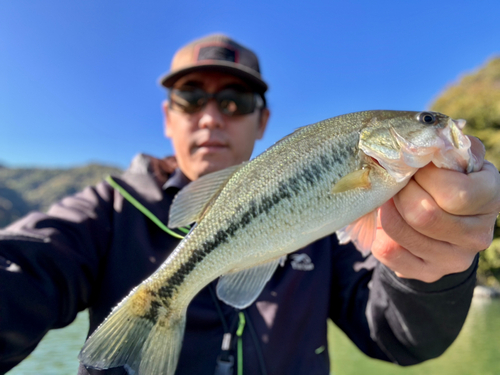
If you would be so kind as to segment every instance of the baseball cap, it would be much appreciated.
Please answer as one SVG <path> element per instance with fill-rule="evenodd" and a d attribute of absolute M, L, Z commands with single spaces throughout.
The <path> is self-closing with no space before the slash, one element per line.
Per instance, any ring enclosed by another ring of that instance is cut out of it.
<path fill-rule="evenodd" d="M 259 93 L 263 93 L 268 89 L 268 85 L 264 82 L 261 76 L 258 58 L 254 52 L 225 35 L 221 34 L 213 34 L 194 41 L 186 45 L 177 51 L 172 60 L 170 72 L 160 78 L 160 83 L 167 88 L 171 88 L 176 81 L 183 76 L 194 71 L 200 71 L 204 70 L 217 71 L 233 75 L 242 79 L 250 85 Z"/>

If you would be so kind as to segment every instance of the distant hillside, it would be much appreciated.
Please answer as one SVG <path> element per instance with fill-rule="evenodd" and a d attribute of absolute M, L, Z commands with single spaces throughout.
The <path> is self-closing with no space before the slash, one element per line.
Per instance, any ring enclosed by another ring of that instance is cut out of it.
<path fill-rule="evenodd" d="M 63 169 L 23 168 L 9 168 L 0 166 L 0 228 L 23 216 L 31 210 L 40 210 L 44 211 L 53 203 L 68 195 L 74 194 L 87 186 L 95 184 L 109 174 L 118 174 L 122 171 L 117 168 L 93 164 L 82 167 Z"/>
<path fill-rule="evenodd" d="M 23 199 L 18 192 L 12 189 L 6 188 L 0 184 L 0 227 L 4 226 L 8 223 L 13 221 L 21 217 L 30 210 L 29 206 Z"/>

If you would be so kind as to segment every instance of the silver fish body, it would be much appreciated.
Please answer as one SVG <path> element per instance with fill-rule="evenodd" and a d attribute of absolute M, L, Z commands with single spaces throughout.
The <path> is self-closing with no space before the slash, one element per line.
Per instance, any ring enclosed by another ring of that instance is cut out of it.
<path fill-rule="evenodd" d="M 470 144 L 460 130 L 464 123 L 453 120 L 444 115 L 428 112 L 367 111 L 340 116 L 298 129 L 250 162 L 202 177 L 182 190 L 172 205 L 169 226 L 177 227 L 196 221 L 196 225 L 158 270 L 129 294 L 89 339 L 79 357 L 85 365 L 97 368 L 124 366 L 133 374 L 174 374 L 181 345 L 187 306 L 197 293 L 211 281 L 221 276 L 217 292 L 222 301 L 242 309 L 255 300 L 278 265 L 281 257 L 336 231 L 342 243 L 351 240 L 363 251 L 369 250 L 376 228 L 376 209 L 405 186 L 413 174 L 421 167 L 431 162 L 443 167 L 464 171 L 469 168 Z"/>

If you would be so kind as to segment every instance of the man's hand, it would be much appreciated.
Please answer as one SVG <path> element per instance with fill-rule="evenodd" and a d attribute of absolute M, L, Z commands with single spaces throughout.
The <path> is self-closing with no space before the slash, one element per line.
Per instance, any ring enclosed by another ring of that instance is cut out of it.
<path fill-rule="evenodd" d="M 438 168 L 431 164 L 417 172 L 407 186 L 381 208 L 379 228 L 372 249 L 373 255 L 381 262 L 393 270 L 400 277 L 416 279 L 426 282 L 436 281 L 445 275 L 464 271 L 470 267 L 476 254 L 489 246 L 493 238 L 493 230 L 496 218 L 500 210 L 500 176 L 498 170 L 490 163 L 484 160 L 484 147 L 478 139 L 471 137 L 474 158 L 474 172 L 467 174 Z"/>

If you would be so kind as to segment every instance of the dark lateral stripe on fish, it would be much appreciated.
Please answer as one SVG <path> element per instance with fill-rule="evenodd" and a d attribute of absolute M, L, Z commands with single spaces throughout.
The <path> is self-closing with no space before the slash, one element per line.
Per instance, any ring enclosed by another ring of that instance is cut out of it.
<path fill-rule="evenodd" d="M 276 205 L 285 199 L 289 199 L 297 195 L 302 191 L 319 182 L 321 174 L 327 172 L 334 167 L 334 165 L 349 157 L 347 147 L 339 147 L 330 156 L 322 155 L 318 158 L 319 163 L 311 164 L 297 175 L 290 178 L 280 183 L 278 187 L 272 195 L 263 197 L 258 204 L 254 199 L 250 202 L 248 210 L 241 215 L 239 221 L 231 223 L 227 228 L 219 230 L 213 237 L 212 240 L 206 241 L 201 248 L 193 251 L 189 259 L 177 269 L 175 273 L 169 278 L 165 285 L 158 290 L 158 296 L 162 301 L 163 307 L 168 307 L 169 301 L 173 296 L 179 285 L 181 285 L 185 278 L 205 257 L 222 244 L 228 242 L 229 238 L 234 236 L 236 232 L 244 228 L 260 215 L 268 212 Z M 159 304 L 151 307 L 147 315 L 143 317 L 156 322 Z"/>
<path fill-rule="evenodd" d="M 151 300 L 151 305 L 147 313 L 141 317 L 151 322 L 155 323 L 157 320 L 158 314 L 158 310 L 161 306 L 161 303 L 155 300 Z M 151 293 L 152 297 L 156 294 Z"/>
<path fill-rule="evenodd" d="M 219 230 L 213 237 L 213 239 L 204 243 L 201 249 L 195 250 L 187 261 L 179 267 L 175 273 L 170 277 L 166 285 L 160 288 L 158 292 L 159 297 L 167 304 L 169 299 L 171 298 L 179 285 L 181 285 L 185 278 L 205 257 L 222 244 L 228 242 L 229 238 L 234 236 L 238 230 L 242 229 L 251 223 L 254 218 L 263 213 L 268 211 L 283 199 L 292 197 L 292 194 L 284 188 L 281 188 L 270 197 L 264 197 L 259 206 L 253 201 L 250 202 L 250 208 L 243 214 L 238 222 L 233 222 L 225 229 Z"/>

